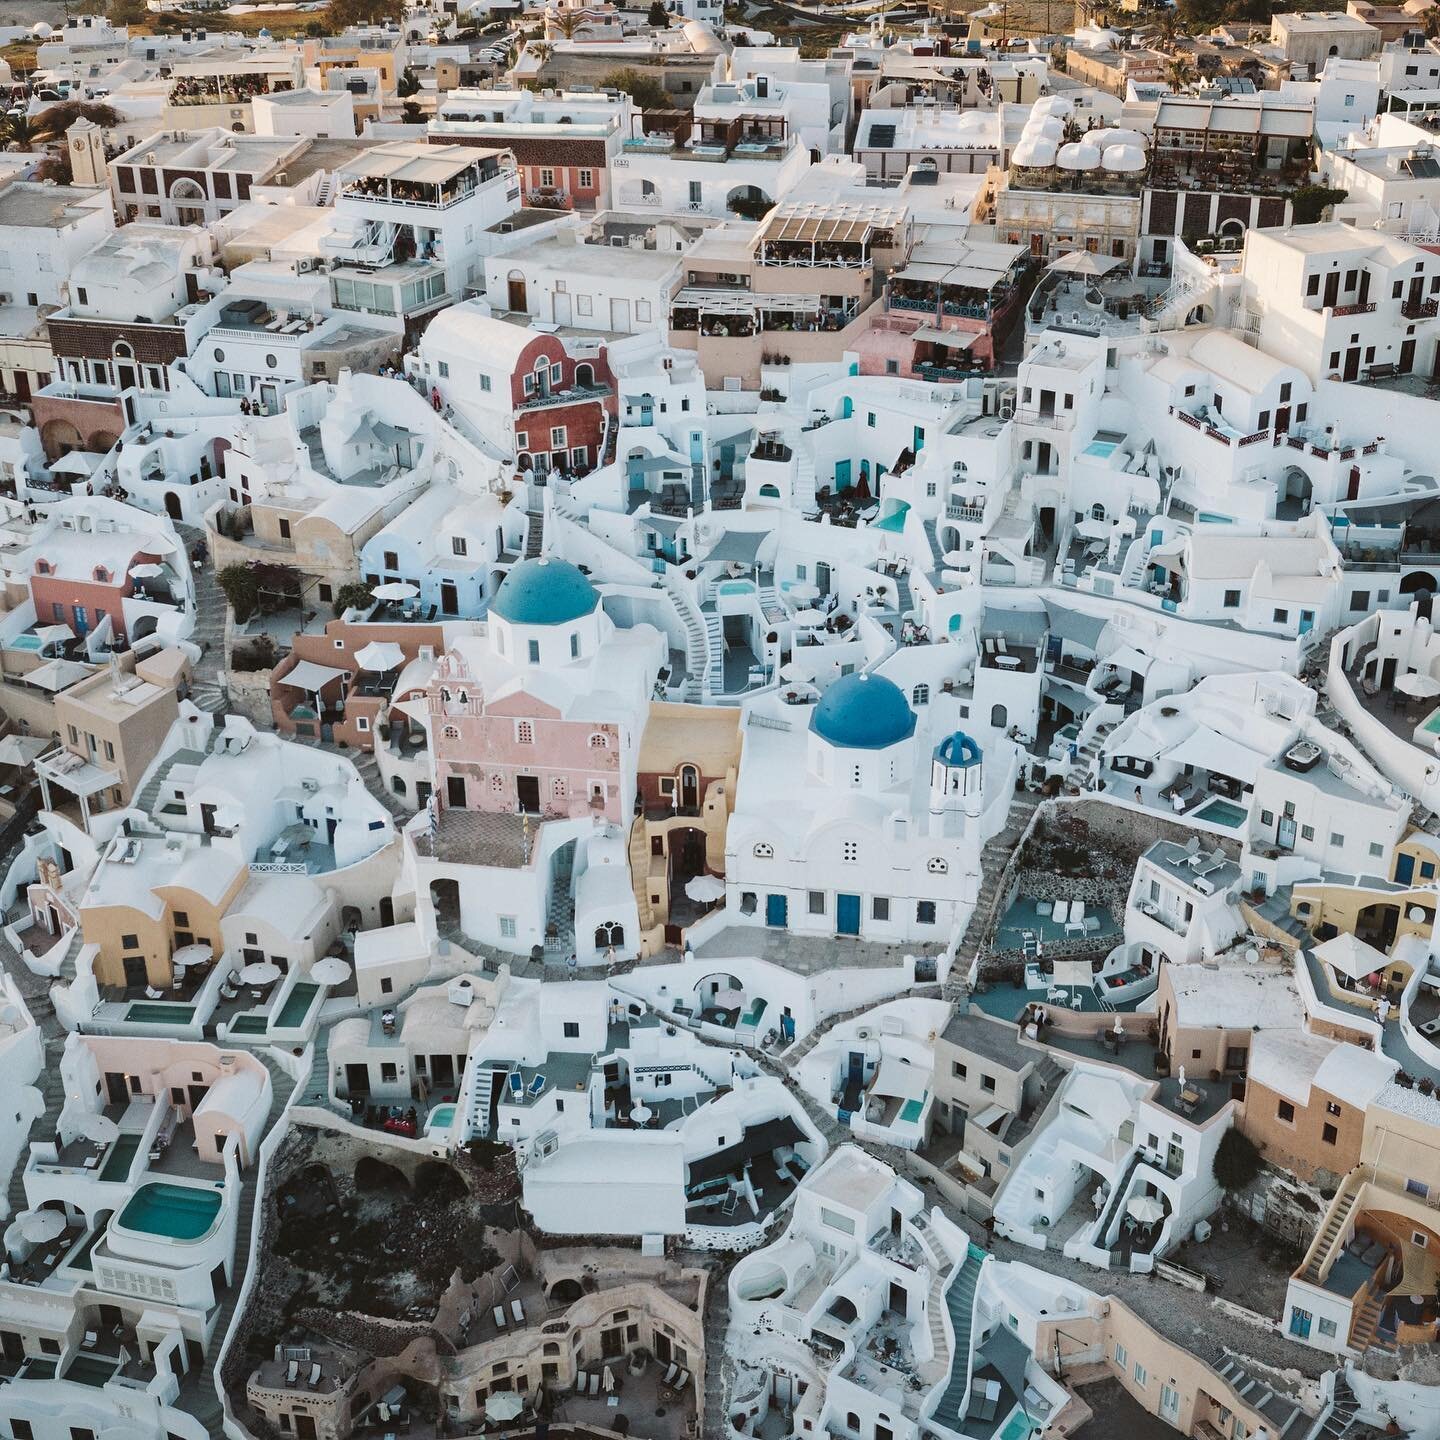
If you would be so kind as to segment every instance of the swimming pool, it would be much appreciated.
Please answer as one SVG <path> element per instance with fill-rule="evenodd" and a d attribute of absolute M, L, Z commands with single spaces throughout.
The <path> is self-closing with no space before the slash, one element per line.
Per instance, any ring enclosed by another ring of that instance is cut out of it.
<path fill-rule="evenodd" d="M 755 588 L 752 582 L 745 580 L 728 580 L 720 583 L 717 587 L 717 593 L 725 596 L 744 595 L 753 593 Z"/>
<path fill-rule="evenodd" d="M 1436 708 L 1426 719 L 1419 728 L 1432 735 L 1440 735 L 1440 708 Z"/>
<path fill-rule="evenodd" d="M 904 529 L 906 517 L 910 507 L 908 503 L 900 500 L 892 511 L 875 522 L 872 528 L 889 533 L 901 533 Z"/>
<path fill-rule="evenodd" d="M 319 988 L 318 984 L 311 982 L 301 982 L 296 984 L 274 1022 L 275 1028 L 287 1028 L 299 1026 L 304 1019 Z"/>
<path fill-rule="evenodd" d="M 1211 801 L 1195 812 L 1197 818 L 1206 820 L 1210 823 L 1236 829 L 1247 819 L 1247 812 L 1242 808 L 1222 798 Z"/>
<path fill-rule="evenodd" d="M 447 1129 L 452 1123 L 456 1106 L 452 1103 L 446 1103 L 437 1106 L 430 1112 L 426 1120 L 425 1128 L 427 1133 Z"/>
<path fill-rule="evenodd" d="M 1033 1432 L 1033 1428 L 1023 1411 L 1017 1408 L 999 1434 L 998 1440 L 1026 1440 Z"/>
<path fill-rule="evenodd" d="M 140 1233 L 183 1241 L 193 1241 L 204 1237 L 214 1229 L 222 1198 L 219 1190 L 155 1182 L 146 1184 L 136 1191 L 121 1213 L 118 1222 L 121 1227 Z"/>
<path fill-rule="evenodd" d="M 99 1180 L 106 1182 L 120 1182 L 128 1179 L 132 1161 L 140 1146 L 141 1138 L 140 1134 L 128 1133 L 118 1136 L 113 1144 L 99 1173 Z"/>
<path fill-rule="evenodd" d="M 899 1119 L 909 1123 L 918 1123 L 923 1112 L 925 1100 L 912 1098 L 906 1100 L 900 1111 Z"/>
<path fill-rule="evenodd" d="M 8 643 L 8 648 L 18 651 L 36 653 L 41 651 L 44 643 L 39 636 L 29 633 L 18 635 Z"/>
<path fill-rule="evenodd" d="M 73 1360 L 63 1377 L 66 1380 L 92 1387 L 99 1388 L 112 1378 L 119 1368 L 119 1361 L 110 1357 L 82 1354 Z"/>
<path fill-rule="evenodd" d="M 193 1021 L 195 1010 L 193 1006 L 186 1006 L 163 1002 L 134 1002 L 128 1006 L 124 1019 L 129 1023 L 188 1025 Z"/>
<path fill-rule="evenodd" d="M 248 1014 L 238 1015 L 230 1024 L 229 1031 L 230 1035 L 255 1034 L 264 1034 L 268 1028 L 268 1017 L 264 1015 Z"/>
<path fill-rule="evenodd" d="M 1118 446 L 1119 441 L 1103 440 L 1096 439 L 1086 446 L 1082 454 L 1095 458 L 1108 458 Z"/>

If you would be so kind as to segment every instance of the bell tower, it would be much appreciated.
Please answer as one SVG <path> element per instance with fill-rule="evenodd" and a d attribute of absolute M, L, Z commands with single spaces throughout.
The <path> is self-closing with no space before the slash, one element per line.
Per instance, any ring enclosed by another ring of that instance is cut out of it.
<path fill-rule="evenodd" d="M 102 128 L 83 118 L 76 121 L 66 133 L 74 185 L 85 187 L 99 187 L 108 184 L 108 164 L 105 154 Z"/>

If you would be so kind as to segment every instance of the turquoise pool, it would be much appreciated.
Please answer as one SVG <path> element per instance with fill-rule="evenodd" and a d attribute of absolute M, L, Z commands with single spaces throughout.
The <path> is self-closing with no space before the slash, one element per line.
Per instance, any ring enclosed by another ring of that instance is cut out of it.
<path fill-rule="evenodd" d="M 184 1241 L 192 1241 L 205 1237 L 214 1227 L 222 1202 L 220 1190 L 156 1182 L 146 1184 L 136 1191 L 121 1213 L 118 1222 L 122 1227 L 139 1233 Z"/>
<path fill-rule="evenodd" d="M 1440 708 L 1436 708 L 1426 719 L 1419 728 L 1432 735 L 1440 735 Z"/>
<path fill-rule="evenodd" d="M 720 583 L 717 588 L 717 593 L 728 596 L 753 594 L 755 588 L 752 582 L 745 580 L 728 580 Z"/>
<path fill-rule="evenodd" d="M 1087 445 L 1083 453 L 1087 456 L 1095 458 L 1108 458 L 1118 446 L 1119 441 L 1103 440 L 1096 439 Z"/>
<path fill-rule="evenodd" d="M 1222 798 L 1211 801 L 1195 812 L 1196 818 L 1205 820 L 1210 823 L 1230 828 L 1238 828 L 1247 819 L 1247 812 L 1242 808 Z"/>
<path fill-rule="evenodd" d="M 301 982 L 296 984 L 274 1021 L 275 1028 L 289 1028 L 299 1026 L 307 1015 L 314 998 L 319 989 L 318 984 L 311 982 Z"/>
<path fill-rule="evenodd" d="M 128 1006 L 124 1019 L 129 1023 L 188 1025 L 194 1020 L 195 1007 L 163 1002 L 134 1002 Z"/>
<path fill-rule="evenodd" d="M 42 650 L 44 642 L 36 635 L 27 633 L 17 636 L 9 643 L 8 648 L 18 651 L 36 653 Z"/>
<path fill-rule="evenodd" d="M 901 1109 L 899 1116 L 900 1120 L 910 1123 L 919 1123 L 924 1107 L 924 1099 L 907 1099 Z"/>
<path fill-rule="evenodd" d="M 99 1172 L 99 1180 L 106 1182 L 121 1182 L 128 1179 L 132 1162 L 140 1146 L 141 1135 L 133 1133 L 119 1135 L 112 1145 L 103 1165 Z"/>
<path fill-rule="evenodd" d="M 102 1386 L 111 1379 L 119 1368 L 119 1361 L 108 1357 L 81 1354 L 73 1360 L 63 1377 L 66 1380 L 97 1388 Z"/>
<path fill-rule="evenodd" d="M 903 533 L 906 517 L 910 508 L 908 502 L 899 501 L 895 509 L 875 522 L 873 528 L 882 531 L 892 533 Z"/>
<path fill-rule="evenodd" d="M 452 1124 L 456 1106 L 452 1103 L 446 1103 L 435 1107 L 426 1118 L 426 1131 L 446 1129 Z"/>
<path fill-rule="evenodd" d="M 999 1434 L 998 1440 L 1027 1440 L 1032 1433 L 1032 1426 L 1023 1412 L 1017 1408 Z"/>

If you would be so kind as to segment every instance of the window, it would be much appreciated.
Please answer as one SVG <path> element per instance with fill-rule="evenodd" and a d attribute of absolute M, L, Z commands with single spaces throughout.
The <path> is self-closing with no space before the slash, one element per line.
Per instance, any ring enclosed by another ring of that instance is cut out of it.
<path fill-rule="evenodd" d="M 581 168 L 578 170 L 577 185 L 578 188 L 587 190 L 594 188 L 593 170 L 589 168 Z"/>
<path fill-rule="evenodd" d="M 917 901 L 916 912 L 916 920 L 917 924 L 932 925 L 936 923 L 936 905 L 934 901 L 928 900 Z"/>
<path fill-rule="evenodd" d="M 1417 1196 L 1422 1199 L 1428 1199 L 1430 1192 L 1430 1188 L 1428 1184 L 1415 1179 L 1407 1179 L 1405 1187 L 1406 1193 Z"/>
<path fill-rule="evenodd" d="M 1137 1385 L 1143 1388 L 1147 1383 L 1148 1379 L 1148 1375 L 1144 1366 L 1137 1360 L 1134 1365 L 1133 1372 L 1134 1378 Z"/>
<path fill-rule="evenodd" d="M 452 537 L 452 553 L 457 556 L 463 557 L 467 555 L 468 547 L 468 543 L 465 537 L 456 535 Z"/>
<path fill-rule="evenodd" d="M 881 922 L 888 922 L 890 915 L 890 902 L 888 897 L 875 896 L 872 900 L 872 919 Z"/>
<path fill-rule="evenodd" d="M 808 892 L 808 914 L 822 916 L 826 914 L 826 892 L 813 890 Z"/>
<path fill-rule="evenodd" d="M 1338 1116 L 1342 1114 L 1342 1107 L 1334 1101 L 1326 1102 L 1326 1113 L 1333 1116 Z"/>
<path fill-rule="evenodd" d="M 529 745 L 534 743 L 534 733 L 532 721 L 527 720 L 517 721 L 516 730 L 516 739 L 517 743 Z"/>
<path fill-rule="evenodd" d="M 930 687 L 924 683 L 919 683 L 912 688 L 912 705 L 916 707 L 928 704 L 930 699 Z"/>
<path fill-rule="evenodd" d="M 1384 851 L 1382 844 L 1373 841 L 1369 846 L 1369 853 L 1371 857 L 1377 858 L 1383 856 Z"/>
<path fill-rule="evenodd" d="M 492 383 L 490 375 L 482 373 L 478 375 L 479 387 L 482 392 L 490 392 L 492 388 Z"/>
<path fill-rule="evenodd" d="M 874 412 L 869 412 L 867 415 L 867 428 L 876 428 L 876 416 Z"/>
<path fill-rule="evenodd" d="M 398 1077 L 397 1066 L 395 1062 L 382 1062 L 381 1067 L 381 1075 L 382 1083 L 393 1083 L 397 1081 Z"/>
<path fill-rule="evenodd" d="M 1128 1367 L 1128 1354 L 1125 1347 L 1121 1344 L 1117 1342 L 1115 1346 L 1114 1357 L 1116 1365 L 1123 1370 Z"/>
<path fill-rule="evenodd" d="M 774 853 L 773 846 L 767 842 L 761 842 L 754 845 L 753 850 L 754 857 L 758 859 L 766 859 L 773 858 Z"/>
<path fill-rule="evenodd" d="M 389 994 L 393 992 L 393 979 L 389 977 L 382 977 L 380 983 L 380 989 L 382 994 Z"/>
<path fill-rule="evenodd" d="M 1337 832 L 1331 832 L 1329 843 L 1333 846 L 1338 847 L 1343 847 L 1345 843 L 1344 835 Z"/>
<path fill-rule="evenodd" d="M 1309 825 L 1303 825 L 1300 832 L 1303 840 L 1309 841 L 1313 841 L 1315 834 L 1314 827 Z"/>
<path fill-rule="evenodd" d="M 133 934 L 122 935 L 122 948 L 131 950 L 139 948 L 138 937 Z"/>
<path fill-rule="evenodd" d="M 968 1075 L 968 1066 L 962 1062 L 954 1061 L 952 1064 L 952 1077 L 960 1079 L 966 1079 Z"/>
<path fill-rule="evenodd" d="M 994 1076 L 982 1073 L 980 1080 L 982 1090 L 988 1093 L 995 1093 L 997 1087 L 997 1083 Z"/>
<path fill-rule="evenodd" d="M 1335 1338 L 1337 1331 L 1336 1321 L 1322 1317 L 1318 1321 L 1317 1327 L 1320 1335 L 1329 1338 Z"/>
<path fill-rule="evenodd" d="M 502 914 L 499 918 L 499 934 L 501 938 L 512 939 L 516 937 L 517 931 L 517 924 L 516 917 Z"/>
<path fill-rule="evenodd" d="M 580 1033 L 580 1027 L 579 1022 L 571 1021 L 565 1021 L 563 1024 L 563 1037 L 566 1039 L 579 1039 Z"/>
<path fill-rule="evenodd" d="M 1337 1143 L 1338 1133 L 1337 1126 L 1327 1123 L 1322 1126 L 1322 1142 L 1333 1146 Z"/>
<path fill-rule="evenodd" d="M 1279 1100 L 1277 1108 L 1277 1116 L 1282 1122 L 1293 1123 L 1295 1116 L 1294 1104 L 1285 1100 Z"/>
<path fill-rule="evenodd" d="M 1224 598 L 1223 603 L 1225 608 L 1239 608 L 1241 597 L 1241 592 L 1237 589 L 1227 589 L 1224 593 Z"/>
<path fill-rule="evenodd" d="M 948 873 L 948 863 L 943 857 L 931 857 L 927 862 L 927 869 L 928 873 L 942 875 Z"/>
<path fill-rule="evenodd" d="M 180 911 L 173 911 L 173 917 L 176 927 L 181 928 L 189 928 L 188 912 Z"/>
<path fill-rule="evenodd" d="M 856 863 L 858 860 L 858 842 L 854 841 L 845 841 L 842 845 L 842 860 L 848 863 Z"/>
<path fill-rule="evenodd" d="M 566 436 L 567 432 L 566 427 L 560 426 L 550 428 L 550 445 L 552 449 L 565 449 L 567 442 Z"/>
<path fill-rule="evenodd" d="M 1273 623 L 1280 624 L 1284 624 L 1288 623 L 1288 610 L 1284 608 L 1276 607 L 1273 612 Z"/>
<path fill-rule="evenodd" d="M 534 664 L 538 664 L 540 660 L 540 644 L 538 639 L 532 638 L 528 641 L 528 658 L 530 663 Z"/>

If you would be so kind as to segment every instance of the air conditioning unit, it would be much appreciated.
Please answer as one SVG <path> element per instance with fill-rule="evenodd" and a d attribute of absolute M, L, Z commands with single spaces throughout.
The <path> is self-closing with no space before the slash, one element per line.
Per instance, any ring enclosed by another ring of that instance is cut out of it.
<path fill-rule="evenodd" d="M 867 1041 L 873 1037 L 873 1031 L 868 1027 L 859 1027 L 855 1033 L 858 1040 Z"/>
<path fill-rule="evenodd" d="M 306 777 L 301 780 L 301 788 L 304 793 L 313 794 L 317 792 L 319 787 L 319 781 L 312 777 Z"/>
<path fill-rule="evenodd" d="M 1006 420 L 1013 418 L 1015 407 L 1013 398 L 1007 398 L 1000 401 L 998 411 L 999 418 Z"/>

